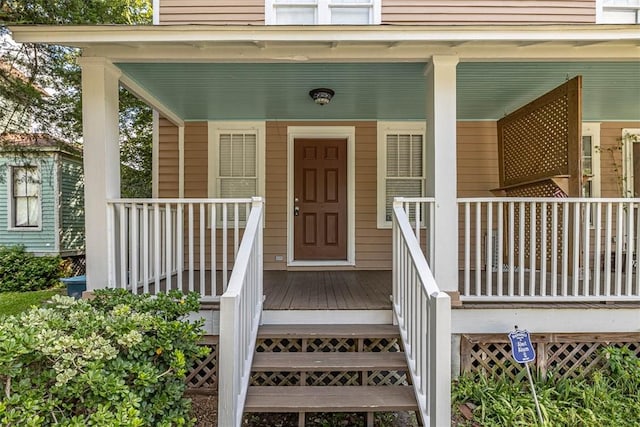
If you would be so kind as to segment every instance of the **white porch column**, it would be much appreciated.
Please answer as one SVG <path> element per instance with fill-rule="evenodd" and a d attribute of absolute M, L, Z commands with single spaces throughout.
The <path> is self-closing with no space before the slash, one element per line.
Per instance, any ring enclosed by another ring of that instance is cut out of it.
<path fill-rule="evenodd" d="M 79 63 L 82 69 L 82 93 L 85 195 L 85 219 L 87 291 L 106 287 L 108 276 L 108 258 L 106 200 L 120 197 L 120 169 L 118 116 L 119 100 L 119 81 L 120 71 L 110 62 L 103 58 L 80 58 Z"/>
<path fill-rule="evenodd" d="M 447 55 L 434 55 L 426 70 L 427 87 L 427 191 L 429 196 L 435 197 L 435 247 L 431 266 L 438 285 L 443 290 L 449 292 L 458 292 L 458 224 L 457 201 L 456 130 L 457 113 L 456 108 L 456 67 L 459 61 L 457 56 Z"/>

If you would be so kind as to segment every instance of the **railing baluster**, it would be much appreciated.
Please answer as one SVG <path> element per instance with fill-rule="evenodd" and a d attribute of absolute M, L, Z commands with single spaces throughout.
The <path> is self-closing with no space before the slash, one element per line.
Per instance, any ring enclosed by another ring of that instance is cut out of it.
<path fill-rule="evenodd" d="M 166 260 L 165 265 L 165 280 L 166 284 L 165 288 L 167 292 L 172 289 L 172 222 L 171 203 L 165 203 L 165 256 Z"/>
<path fill-rule="evenodd" d="M 147 203 L 143 203 L 143 208 L 142 212 L 143 218 L 143 231 L 142 235 L 143 239 L 142 245 L 143 247 L 142 251 L 143 251 L 142 257 L 143 261 L 142 263 L 143 267 L 143 292 L 148 295 L 149 291 L 149 276 L 150 271 L 149 244 L 149 212 Z"/>
<path fill-rule="evenodd" d="M 486 285 L 485 287 L 486 291 L 485 295 L 490 296 L 493 294 L 493 285 L 492 281 L 493 273 L 493 233 L 492 235 L 493 227 L 493 205 L 490 201 L 487 205 L 486 234 L 487 235 L 486 242 Z"/>
<path fill-rule="evenodd" d="M 525 202 L 519 202 L 519 222 L 518 231 L 519 235 L 518 240 L 518 264 L 519 272 L 518 279 L 519 287 L 518 296 L 524 296 L 525 292 L 525 242 L 526 238 L 525 233 Z"/>
<path fill-rule="evenodd" d="M 236 260 L 239 243 L 239 207 L 238 203 L 234 203 L 234 260 Z"/>
<path fill-rule="evenodd" d="M 559 256 L 558 249 L 559 229 L 558 212 L 558 203 L 554 201 L 552 204 L 552 232 L 551 237 L 552 241 L 551 256 L 551 293 L 553 297 L 557 296 L 558 284 L 558 260 Z"/>
<path fill-rule="evenodd" d="M 482 229 L 481 227 L 482 207 L 481 203 L 476 203 L 475 206 L 475 292 L 476 296 L 480 296 L 482 293 L 482 255 L 481 257 L 482 249 Z"/>
<path fill-rule="evenodd" d="M 154 276 L 155 280 L 154 287 L 154 294 L 160 294 L 161 259 L 160 258 L 161 254 L 160 243 L 161 245 L 160 234 L 160 212 L 159 203 L 153 203 L 154 215 L 153 223 L 154 227 L 154 241 L 153 239 L 154 247 Z"/>
<path fill-rule="evenodd" d="M 217 255 L 217 246 L 216 242 L 217 234 L 217 208 L 214 204 L 211 208 L 211 233 L 210 237 L 211 255 L 211 296 L 217 296 L 217 263 L 216 259 Z"/>
<path fill-rule="evenodd" d="M 108 275 L 108 288 L 115 288 L 117 279 L 116 266 L 117 259 L 116 254 L 116 245 L 115 240 L 116 236 L 115 221 L 115 210 L 117 205 L 113 203 L 107 203 L 107 248 L 108 258 L 107 262 L 109 263 L 107 267 Z"/>
<path fill-rule="evenodd" d="M 204 203 L 199 203 L 199 219 L 200 227 L 199 238 L 200 246 L 199 275 L 199 291 L 200 295 L 205 295 L 205 277 L 206 269 L 205 260 L 206 254 L 205 245 L 206 239 L 205 230 L 206 220 L 205 211 L 205 207 Z"/>
<path fill-rule="evenodd" d="M 465 211 L 464 220 L 464 240 L 465 244 L 464 249 L 464 295 L 469 297 L 470 293 L 470 250 L 471 244 L 470 233 L 470 203 L 468 202 L 464 204 Z"/>
<path fill-rule="evenodd" d="M 624 233 L 623 228 L 624 224 L 623 215 L 624 215 L 622 202 L 617 202 L 616 231 L 616 242 L 615 283 L 615 296 L 620 296 L 622 292 L 622 276 L 623 254 Z"/>
<path fill-rule="evenodd" d="M 120 207 L 119 215 L 120 223 L 120 240 L 119 238 L 120 246 L 120 287 L 127 289 L 128 283 L 128 266 L 127 262 L 128 246 L 128 241 L 127 237 L 128 229 L 127 215 L 126 214 L 127 206 L 123 204 Z"/>
<path fill-rule="evenodd" d="M 129 237 L 130 241 L 130 252 L 129 256 L 130 264 L 130 276 L 129 280 L 132 293 L 137 295 L 138 291 L 138 224 L 138 212 L 136 204 L 131 204 L 129 219 L 130 223 Z"/>
<path fill-rule="evenodd" d="M 504 252 L 503 244 L 504 234 L 503 236 L 504 217 L 504 207 L 503 202 L 498 202 L 498 218 L 497 239 L 497 243 L 498 247 L 497 252 L 497 294 L 501 297 L 503 294 L 503 250 Z"/>
<path fill-rule="evenodd" d="M 531 202 L 529 205 L 529 253 L 529 296 L 535 296 L 536 283 L 535 279 L 536 275 L 536 255 L 537 257 L 536 248 L 536 220 L 537 208 L 535 202 Z"/>
<path fill-rule="evenodd" d="M 222 272 L 223 288 L 223 292 L 225 292 L 227 288 L 228 275 L 227 274 L 227 259 L 228 253 L 227 249 L 228 245 L 228 238 L 227 233 L 228 221 L 227 204 L 223 202 L 222 206 Z"/>
<path fill-rule="evenodd" d="M 595 296 L 600 296 L 601 278 L 600 271 L 601 273 L 601 254 L 602 232 L 602 204 L 597 202 L 596 207 L 596 213 L 594 233 L 595 242 L 594 257 L 594 275 L 593 284 L 594 292 L 593 292 Z"/>
<path fill-rule="evenodd" d="M 188 266 L 188 288 L 190 292 L 194 292 L 194 270 L 195 266 L 194 241 L 194 214 L 193 203 L 188 203 Z"/>
<path fill-rule="evenodd" d="M 182 202 L 177 204 L 176 220 L 177 228 L 176 246 L 177 252 L 176 258 L 177 270 L 176 274 L 177 276 L 177 285 L 179 289 L 183 290 L 184 253 L 184 203 Z"/>
<path fill-rule="evenodd" d="M 580 222 L 580 204 L 575 202 L 573 212 L 573 241 L 572 245 L 573 254 L 572 261 L 573 265 L 572 296 L 576 296 L 579 295 L 579 285 L 580 277 L 579 273 L 580 269 L 580 229 L 581 231 Z"/>
<path fill-rule="evenodd" d="M 541 266 L 540 279 L 540 293 L 543 297 L 547 295 L 547 239 L 548 232 L 547 227 L 547 202 L 543 202 L 541 205 L 540 218 L 541 227 L 540 247 L 541 245 L 540 262 Z"/>
<path fill-rule="evenodd" d="M 612 204 L 607 202 L 606 217 L 605 252 L 605 272 L 604 270 L 605 278 L 605 286 L 604 293 L 607 297 L 611 295 L 611 257 L 612 235 Z"/>
<path fill-rule="evenodd" d="M 568 288 L 569 262 L 568 264 L 569 254 L 569 222 L 570 210 L 568 205 L 565 201 L 561 204 L 562 208 L 562 287 L 561 296 L 567 296 Z"/>
<path fill-rule="evenodd" d="M 515 268 L 514 260 L 515 244 L 515 205 L 512 201 L 508 203 L 509 212 L 508 219 L 509 223 L 508 225 L 509 229 L 507 238 L 509 243 L 508 266 L 508 296 L 514 296 L 515 280 L 515 276 L 514 272 Z"/>
<path fill-rule="evenodd" d="M 592 218 L 591 217 L 591 202 L 585 202 L 584 207 L 584 221 L 583 232 L 584 234 L 583 241 L 584 246 L 582 251 L 584 260 L 583 267 L 583 296 L 590 296 L 590 257 L 591 253 L 590 242 L 590 230 Z"/>
<path fill-rule="evenodd" d="M 633 279 L 632 275 L 633 269 L 633 258 L 635 253 L 634 242 L 634 224 L 633 220 L 634 204 L 630 201 L 627 205 L 627 232 L 626 265 L 624 270 L 625 274 L 625 292 L 628 297 L 632 294 L 632 285 Z"/>

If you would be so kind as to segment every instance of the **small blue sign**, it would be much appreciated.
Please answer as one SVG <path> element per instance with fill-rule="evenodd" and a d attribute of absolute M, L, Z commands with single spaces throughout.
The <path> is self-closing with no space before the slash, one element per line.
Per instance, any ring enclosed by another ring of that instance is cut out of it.
<path fill-rule="evenodd" d="M 508 336 L 510 340 L 512 349 L 512 354 L 515 361 L 522 364 L 530 362 L 535 360 L 536 356 L 528 331 L 524 330 L 517 330 L 509 333 Z"/>

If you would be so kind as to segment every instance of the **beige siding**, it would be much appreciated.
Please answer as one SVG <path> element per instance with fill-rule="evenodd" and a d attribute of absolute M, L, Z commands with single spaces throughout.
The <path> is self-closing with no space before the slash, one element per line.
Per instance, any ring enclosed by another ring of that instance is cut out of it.
<path fill-rule="evenodd" d="M 382 24 L 446 25 L 467 24 L 517 24 L 528 23 L 532 24 L 563 23 L 595 23 L 595 0 L 586 1 L 570 0 L 561 1 L 553 0 L 448 0 L 444 1 L 422 0 L 382 0 Z"/>
<path fill-rule="evenodd" d="M 244 25 L 264 25 L 264 0 L 243 0 L 239 2 L 232 0 L 160 0 L 160 24 L 202 24 L 223 25 L 227 24 Z"/>
<path fill-rule="evenodd" d="M 158 196 L 162 198 L 171 198 L 178 197 L 178 163 L 179 159 L 178 140 L 178 128 L 166 119 L 160 117 L 159 126 L 159 147 L 158 151 L 159 155 L 158 164 Z"/>
<path fill-rule="evenodd" d="M 640 122 L 602 122 L 600 132 L 600 157 L 601 197 L 622 197 L 622 156 L 621 145 L 622 129 L 627 128 L 640 128 Z"/>

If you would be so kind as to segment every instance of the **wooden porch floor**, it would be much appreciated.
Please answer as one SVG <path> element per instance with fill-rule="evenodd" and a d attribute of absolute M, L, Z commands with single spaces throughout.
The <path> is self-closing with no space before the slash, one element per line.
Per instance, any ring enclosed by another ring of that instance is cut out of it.
<path fill-rule="evenodd" d="M 263 271 L 265 301 L 263 308 L 267 310 L 391 310 L 392 276 L 390 271 Z M 205 271 L 204 291 L 206 295 L 211 295 L 211 271 Z M 193 287 L 194 291 L 200 291 L 200 272 L 195 270 L 193 280 Z M 184 292 L 189 291 L 189 279 L 188 272 L 183 272 L 182 281 L 182 288 Z M 220 271 L 217 271 L 217 295 L 222 294 L 222 276 Z M 166 282 L 163 278 L 158 289 L 162 292 L 166 291 Z M 174 274 L 171 280 L 172 287 L 176 286 L 177 278 Z M 150 293 L 155 293 L 155 285 L 151 284 L 149 288 Z"/>

